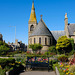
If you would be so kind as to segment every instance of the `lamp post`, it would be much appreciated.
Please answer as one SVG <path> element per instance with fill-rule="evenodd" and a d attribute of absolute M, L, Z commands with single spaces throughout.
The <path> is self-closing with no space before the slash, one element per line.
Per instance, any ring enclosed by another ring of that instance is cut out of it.
<path fill-rule="evenodd" d="M 47 49 L 47 53 L 48 63 L 48 72 L 49 70 L 49 56 L 48 51 Z"/>
<path fill-rule="evenodd" d="M 47 52 L 48 62 L 49 64 L 49 58 L 48 49 Z"/>
<path fill-rule="evenodd" d="M 8 26 L 11 27 L 15 27 L 15 41 L 16 39 L 16 26 Z"/>

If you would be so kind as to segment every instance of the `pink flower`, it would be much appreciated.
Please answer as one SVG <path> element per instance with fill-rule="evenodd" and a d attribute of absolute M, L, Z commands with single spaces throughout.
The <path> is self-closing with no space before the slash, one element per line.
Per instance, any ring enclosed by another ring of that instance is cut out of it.
<path fill-rule="evenodd" d="M 45 60 L 48 61 L 48 59 Z"/>
<path fill-rule="evenodd" d="M 59 63 L 62 64 L 62 63 L 63 62 Z"/>
<path fill-rule="evenodd" d="M 32 59 L 32 61 L 35 61 L 35 59 Z"/>
<path fill-rule="evenodd" d="M 39 58 L 38 61 L 40 61 Z"/>
<path fill-rule="evenodd" d="M 43 58 L 43 60 L 44 60 L 44 59 Z"/>
<path fill-rule="evenodd" d="M 30 62 L 30 59 L 29 60 Z"/>

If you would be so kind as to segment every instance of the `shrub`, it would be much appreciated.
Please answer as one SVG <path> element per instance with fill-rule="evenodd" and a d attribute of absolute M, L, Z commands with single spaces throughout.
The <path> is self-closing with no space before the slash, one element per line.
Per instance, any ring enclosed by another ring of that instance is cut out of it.
<path fill-rule="evenodd" d="M 50 55 L 50 52 L 45 52 L 44 55 Z"/>
<path fill-rule="evenodd" d="M 6 71 L 10 70 L 10 66 L 5 66 L 5 71 Z"/>
<path fill-rule="evenodd" d="M 51 55 L 55 55 L 57 54 L 53 52 L 51 53 L 49 54 Z"/>
<path fill-rule="evenodd" d="M 10 49 L 8 45 L 8 44 L 2 41 L 0 41 L 0 57 L 2 55 L 6 55 L 7 53 L 7 51 L 8 53 Z"/>
<path fill-rule="evenodd" d="M 72 50 L 74 50 L 74 39 L 73 38 L 69 38 L 70 44 L 71 42 Z"/>
<path fill-rule="evenodd" d="M 41 50 L 43 46 L 40 44 L 30 44 L 29 47 L 30 48 L 34 51 L 33 52 L 37 53 L 38 50 L 40 53 L 40 49 Z"/>
<path fill-rule="evenodd" d="M 3 65 L 4 65 L 8 63 L 7 59 L 3 58 L 0 58 L 0 64 Z"/>
<path fill-rule="evenodd" d="M 30 51 L 27 51 L 27 54 L 30 54 Z"/>
<path fill-rule="evenodd" d="M 75 65 L 71 65 L 69 69 L 70 72 L 73 73 L 75 72 Z"/>
<path fill-rule="evenodd" d="M 55 67 L 59 67 L 58 66 L 57 62 L 56 64 L 52 64 L 54 65 L 52 66 L 54 71 L 55 71 Z"/>
<path fill-rule="evenodd" d="M 57 54 L 57 51 L 55 46 L 50 46 L 48 50 L 49 52 Z"/>
<path fill-rule="evenodd" d="M 75 64 L 75 58 L 72 58 L 69 62 L 70 66 L 71 65 Z"/>
<path fill-rule="evenodd" d="M 58 59 L 59 61 L 64 62 L 68 62 L 68 56 L 62 55 L 63 56 L 59 56 Z"/>
<path fill-rule="evenodd" d="M 9 58 L 7 59 L 8 63 L 15 63 L 15 59 L 13 58 Z"/>
<path fill-rule="evenodd" d="M 56 59 L 52 60 L 53 64 L 57 63 L 58 61 L 59 60 Z"/>
<path fill-rule="evenodd" d="M 15 59 L 13 58 L 7 58 L 9 59 L 4 58 L 0 58 L 0 65 L 4 66 L 2 65 L 8 65 L 10 63 L 14 63 L 15 61 Z"/>
<path fill-rule="evenodd" d="M 15 60 L 19 62 L 21 61 L 21 58 L 19 57 Z"/>
<path fill-rule="evenodd" d="M 4 69 L 0 69 L 0 75 L 6 75 L 6 73 Z"/>
<path fill-rule="evenodd" d="M 68 53 L 71 52 L 72 48 L 72 46 L 70 40 L 66 37 L 68 36 L 62 36 L 58 38 L 56 46 L 56 50 L 58 50 L 60 54 L 68 52 Z"/>

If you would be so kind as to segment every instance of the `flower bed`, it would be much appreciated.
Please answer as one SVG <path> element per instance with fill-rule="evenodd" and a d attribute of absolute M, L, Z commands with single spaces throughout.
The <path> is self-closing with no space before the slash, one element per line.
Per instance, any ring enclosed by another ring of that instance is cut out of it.
<path fill-rule="evenodd" d="M 40 62 L 48 63 L 48 58 L 44 58 L 36 57 L 30 57 L 32 58 L 28 57 L 27 60 L 28 63 L 37 62 L 37 63 Z"/>
<path fill-rule="evenodd" d="M 60 62 L 62 63 L 53 64 L 53 68 L 55 71 L 55 67 L 56 65 L 59 71 L 60 75 L 75 75 L 75 66 L 74 65 L 70 66 L 72 65 L 69 65 L 69 63 L 64 63 Z M 73 67 L 74 67 L 74 68 L 73 69 Z"/>
<path fill-rule="evenodd" d="M 58 60 L 61 61 L 55 64 L 53 64 L 53 69 L 54 71 L 56 66 L 57 67 L 59 71 L 60 75 L 75 75 L 75 57 L 68 60 L 68 57 L 63 55 L 64 56 L 60 56 L 59 55 Z"/>

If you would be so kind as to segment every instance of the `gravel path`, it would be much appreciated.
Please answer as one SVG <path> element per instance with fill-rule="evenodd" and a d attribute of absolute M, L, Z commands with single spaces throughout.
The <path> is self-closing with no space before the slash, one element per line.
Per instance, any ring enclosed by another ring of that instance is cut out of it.
<path fill-rule="evenodd" d="M 27 71 L 29 72 L 24 72 L 18 75 L 55 75 L 55 72 L 54 71 L 50 72 L 46 71 Z"/>

